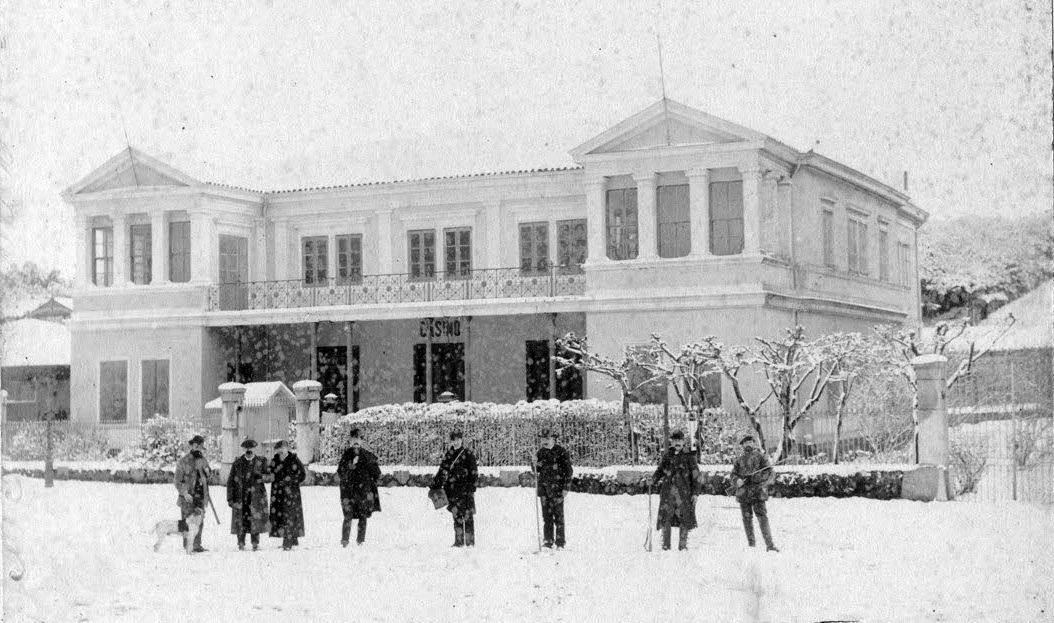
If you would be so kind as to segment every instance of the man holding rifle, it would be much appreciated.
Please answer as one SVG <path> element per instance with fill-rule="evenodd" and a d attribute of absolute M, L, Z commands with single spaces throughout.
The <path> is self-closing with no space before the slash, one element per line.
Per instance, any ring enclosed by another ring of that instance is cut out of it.
<path fill-rule="evenodd" d="M 211 503 L 208 486 L 208 479 L 211 473 L 208 463 L 203 454 L 204 437 L 196 435 L 188 441 L 190 451 L 178 461 L 175 470 L 174 483 L 179 494 L 178 503 L 181 513 L 181 520 L 188 528 L 184 535 L 184 546 L 188 553 L 198 553 L 206 551 L 201 543 L 206 505 Z M 188 517 L 195 516 L 194 521 L 187 522 Z"/>
<path fill-rule="evenodd" d="M 732 475 L 735 481 L 735 496 L 740 506 L 744 527 L 749 547 L 755 547 L 755 536 L 753 526 L 753 515 L 756 515 L 768 551 L 779 552 L 773 543 L 769 524 L 765 501 L 768 496 L 767 487 L 773 476 L 774 472 L 766 454 L 758 449 L 752 436 L 747 435 L 740 441 L 743 451 L 733 464 Z"/>

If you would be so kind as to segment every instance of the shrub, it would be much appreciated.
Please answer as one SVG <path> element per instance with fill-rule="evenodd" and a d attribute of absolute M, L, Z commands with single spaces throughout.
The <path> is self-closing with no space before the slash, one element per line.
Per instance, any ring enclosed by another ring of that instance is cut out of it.
<path fill-rule="evenodd" d="M 959 496 L 971 493 L 975 491 L 982 478 L 987 465 L 988 451 L 987 440 L 982 437 L 956 436 L 951 437 L 949 444 L 949 453 L 954 472 L 954 483 L 955 495 Z"/>
<path fill-rule="evenodd" d="M 205 438 L 205 456 L 217 457 L 219 453 L 219 440 L 205 428 L 184 420 L 158 415 L 148 420 L 144 423 L 138 445 L 122 452 L 118 457 L 120 461 L 155 466 L 174 465 L 187 451 L 187 441 L 197 433 Z"/>
<path fill-rule="evenodd" d="M 109 442 L 106 432 L 92 427 L 73 426 L 66 423 L 54 425 L 52 429 L 53 458 L 57 460 L 101 460 L 106 458 Z M 21 423 L 10 434 L 10 438 L 5 441 L 6 453 L 12 460 L 44 460 L 46 451 L 45 422 L 34 421 Z"/>

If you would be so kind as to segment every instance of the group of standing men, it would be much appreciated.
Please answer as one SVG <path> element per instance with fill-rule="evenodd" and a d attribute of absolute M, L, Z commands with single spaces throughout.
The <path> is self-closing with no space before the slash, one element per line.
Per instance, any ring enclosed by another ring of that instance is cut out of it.
<path fill-rule="evenodd" d="M 231 533 L 236 536 L 239 549 L 245 548 L 247 534 L 254 551 L 259 548 L 259 535 L 265 532 L 282 539 L 283 550 L 290 551 L 304 534 L 304 518 L 300 487 L 306 476 L 306 468 L 283 440 L 276 443 L 274 456 L 270 461 L 254 453 L 258 443 L 248 438 L 241 445 L 245 452 L 233 462 L 227 482 L 227 499 L 231 512 Z M 662 534 L 662 549 L 670 549 L 672 527 L 679 528 L 678 550 L 687 550 L 689 532 L 697 526 L 695 501 L 703 486 L 697 454 L 686 446 L 684 433 L 675 430 L 652 478 L 651 490 L 658 489 L 660 498 L 656 527 Z M 377 456 L 364 447 L 360 431 L 355 428 L 337 466 L 342 514 L 341 545 L 348 547 L 353 522 L 357 521 L 356 544 L 364 544 L 368 518 L 381 509 L 377 484 L 381 474 Z M 431 482 L 430 495 L 442 493 L 454 524 L 454 547 L 475 546 L 475 494 L 478 478 L 478 459 L 465 444 L 461 430 L 453 430 L 439 469 Z M 536 490 L 544 525 L 543 547 L 562 549 L 566 543 L 564 504 L 574 471 L 568 451 L 557 443 L 557 433 L 544 429 L 533 466 L 536 477 Z M 742 453 L 733 464 L 734 487 L 729 492 L 738 500 L 749 547 L 756 546 L 752 519 L 756 515 L 768 551 L 779 551 L 773 543 L 765 505 L 774 471 L 766 455 L 758 449 L 751 435 L 741 439 Z M 189 441 L 190 452 L 177 463 L 174 482 L 179 494 L 180 519 L 188 526 L 183 545 L 191 552 L 202 552 L 201 527 L 206 505 L 211 503 L 208 486 L 210 469 L 202 451 L 204 439 L 198 434 Z M 265 484 L 272 483 L 269 505 Z M 196 514 L 197 521 L 185 521 Z"/>

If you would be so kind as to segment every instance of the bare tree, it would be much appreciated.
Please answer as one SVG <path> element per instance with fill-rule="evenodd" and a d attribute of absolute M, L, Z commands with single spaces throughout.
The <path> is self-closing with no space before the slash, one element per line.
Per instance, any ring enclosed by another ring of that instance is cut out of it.
<path fill-rule="evenodd" d="M 832 369 L 833 373 L 830 377 L 830 382 L 839 384 L 840 392 L 837 397 L 835 415 L 836 419 L 833 455 L 833 462 L 838 465 L 840 458 L 840 447 L 843 425 L 849 400 L 859 381 L 875 373 L 879 367 L 882 359 L 873 341 L 859 333 L 851 332 L 831 334 L 818 340 L 829 357 L 835 364 Z"/>
<path fill-rule="evenodd" d="M 755 359 L 745 347 L 734 347 L 730 350 L 722 352 L 721 358 L 717 361 L 722 373 L 729 381 L 738 405 L 749 420 L 750 425 L 757 435 L 759 446 L 763 452 L 767 450 L 764 433 L 759 416 L 762 407 L 774 394 L 771 389 L 760 399 L 752 403 L 746 399 L 742 390 L 740 375 L 744 369 L 749 369 L 754 365 Z"/>

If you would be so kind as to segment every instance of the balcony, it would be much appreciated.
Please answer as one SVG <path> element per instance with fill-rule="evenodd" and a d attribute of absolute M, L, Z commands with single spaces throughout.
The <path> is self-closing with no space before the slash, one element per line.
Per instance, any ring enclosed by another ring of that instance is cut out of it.
<path fill-rule="evenodd" d="M 376 305 L 441 301 L 452 301 L 579 296 L 585 293 L 585 277 L 578 268 L 554 268 L 541 272 L 526 272 L 518 268 L 470 270 L 465 276 L 437 276 L 430 279 L 412 276 L 408 274 L 367 275 L 355 280 L 329 278 L 320 284 L 306 284 L 304 280 L 260 281 L 243 283 L 214 284 L 209 287 L 206 311 L 231 311 L 297 308 L 328 306 Z"/>

